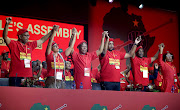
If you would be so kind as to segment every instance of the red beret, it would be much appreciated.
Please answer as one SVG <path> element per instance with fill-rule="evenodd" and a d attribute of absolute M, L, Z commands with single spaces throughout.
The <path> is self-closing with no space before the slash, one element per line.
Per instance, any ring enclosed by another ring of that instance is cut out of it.
<path fill-rule="evenodd" d="M 17 31 L 17 36 L 18 36 L 26 32 L 28 32 L 28 30 L 24 28 L 23 29 L 19 29 L 18 33 Z"/>
<path fill-rule="evenodd" d="M 54 44 L 58 44 L 54 41 L 53 40 L 52 47 Z"/>
<path fill-rule="evenodd" d="M 113 38 L 109 38 L 109 42 L 112 41 L 114 42 L 114 39 Z"/>
<path fill-rule="evenodd" d="M 142 46 L 138 46 L 136 49 L 135 54 L 140 48 L 144 48 Z"/>
<path fill-rule="evenodd" d="M 79 42 L 77 46 L 78 47 L 80 45 L 85 42 L 86 44 L 88 43 L 84 40 L 83 40 Z"/>

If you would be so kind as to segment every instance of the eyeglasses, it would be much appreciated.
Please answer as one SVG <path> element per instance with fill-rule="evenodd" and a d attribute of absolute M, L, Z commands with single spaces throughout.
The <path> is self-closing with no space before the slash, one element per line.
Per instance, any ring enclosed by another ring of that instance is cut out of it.
<path fill-rule="evenodd" d="M 166 57 L 172 57 L 174 55 L 168 54 L 167 53 Z"/>

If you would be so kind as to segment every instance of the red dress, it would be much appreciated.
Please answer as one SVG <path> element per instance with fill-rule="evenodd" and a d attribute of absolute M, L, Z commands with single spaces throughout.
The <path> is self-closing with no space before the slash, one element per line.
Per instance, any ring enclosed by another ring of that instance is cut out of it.
<path fill-rule="evenodd" d="M 159 54 L 158 61 L 161 68 L 162 75 L 163 75 L 162 90 L 164 92 L 171 92 L 171 89 L 174 84 L 174 75 L 178 74 L 176 73 L 176 69 L 172 63 L 173 62 L 164 62 L 162 59 L 163 55 L 161 54 Z"/>

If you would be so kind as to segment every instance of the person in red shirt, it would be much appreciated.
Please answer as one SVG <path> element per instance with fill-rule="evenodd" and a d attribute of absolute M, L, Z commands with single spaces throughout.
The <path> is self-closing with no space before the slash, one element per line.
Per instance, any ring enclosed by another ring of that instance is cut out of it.
<path fill-rule="evenodd" d="M 42 78 L 45 80 L 47 76 L 48 72 L 47 74 L 47 65 L 46 61 L 43 61 L 42 64 L 42 70 L 41 75 L 42 73 Z"/>
<path fill-rule="evenodd" d="M 137 46 L 136 45 L 141 41 L 141 37 L 137 37 L 135 41 L 135 43 L 129 53 L 123 53 L 119 51 L 115 50 L 114 49 L 114 39 L 108 37 L 108 39 L 106 40 L 103 52 L 102 53 L 99 58 L 101 66 L 100 77 L 101 82 L 101 86 L 102 90 L 111 90 L 120 91 L 120 60 L 130 58 L 133 54 L 135 51 Z M 108 32 L 107 35 L 108 36 Z"/>
<path fill-rule="evenodd" d="M 87 52 L 87 42 L 84 40 L 83 40 L 79 43 L 77 47 L 79 50 L 79 52 L 77 52 L 73 50 L 71 54 L 72 55 L 72 59 L 74 66 L 74 79 L 76 84 L 76 88 L 79 89 L 92 89 L 91 78 L 91 63 L 94 59 L 98 58 L 98 56 L 102 53 L 104 46 L 104 42 L 106 32 L 107 33 L 105 30 L 102 34 L 102 38 L 100 48 L 96 51 L 91 52 Z M 80 86 L 81 83 L 81 88 Z"/>
<path fill-rule="evenodd" d="M 120 83 L 121 87 L 120 85 L 120 91 L 126 91 L 124 90 L 130 91 L 134 90 L 132 89 L 133 87 L 133 78 L 131 70 L 131 66 L 129 65 L 127 65 L 127 69 L 121 72 L 119 73 L 121 73 L 120 76 Z"/>
<path fill-rule="evenodd" d="M 158 68 L 157 71 L 158 69 L 157 74 L 157 78 L 155 80 L 154 78 L 155 90 L 158 90 L 159 92 L 163 91 L 161 89 L 162 87 L 163 75 L 162 75 L 160 66 L 158 64 Z"/>
<path fill-rule="evenodd" d="M 162 42 L 162 45 L 159 45 L 160 52 L 159 55 L 158 61 L 161 68 L 161 70 L 163 77 L 162 88 L 162 92 L 175 92 L 171 90 L 173 89 L 171 88 L 174 88 L 174 84 L 178 81 L 177 79 L 179 78 L 175 78 L 177 75 L 176 71 L 176 67 L 172 64 L 174 58 L 173 54 L 168 52 L 163 55 L 163 50 L 165 46 Z"/>
<path fill-rule="evenodd" d="M 92 72 L 91 77 L 91 82 L 94 83 L 100 83 L 99 79 L 100 81 L 100 72 L 101 66 L 99 64 L 97 68 L 93 68 L 91 72 Z"/>
<path fill-rule="evenodd" d="M 180 73 L 177 73 L 177 78 L 176 76 L 177 80 L 177 84 L 175 84 L 179 86 L 178 87 L 176 86 L 177 87 L 176 90 L 177 88 L 176 92 L 179 93 L 180 93 Z"/>
<path fill-rule="evenodd" d="M 120 83 L 121 87 L 120 85 L 120 91 L 125 91 L 127 87 L 128 83 L 126 79 L 126 78 L 123 73 L 121 74 L 120 75 Z"/>
<path fill-rule="evenodd" d="M 71 73 L 71 62 L 70 61 L 66 61 L 65 64 L 65 81 L 74 81 L 74 78 L 72 74 Z"/>
<path fill-rule="evenodd" d="M 144 88 L 143 91 L 146 91 L 146 89 L 149 83 L 149 79 L 148 68 L 149 64 L 156 60 L 158 57 L 159 50 L 153 57 L 144 57 L 144 51 L 142 46 L 138 46 L 135 52 L 135 53 L 131 59 L 131 63 L 132 71 L 134 78 L 134 88 L 141 87 L 139 88 Z"/>
<path fill-rule="evenodd" d="M 2 55 L 1 66 L 1 77 L 0 75 L 1 78 L 5 78 L 9 77 L 10 61 L 8 61 L 8 56 L 9 52 L 8 52 L 5 50 L 4 50 L 1 55 Z"/>
<path fill-rule="evenodd" d="M 51 36 L 47 46 L 46 52 L 45 57 L 46 55 L 47 68 L 47 72 L 48 72 L 46 81 L 45 82 L 47 88 L 65 88 L 64 76 L 66 76 L 62 73 L 64 73 L 65 60 L 64 59 L 68 57 L 66 56 L 69 56 L 71 52 L 72 51 L 76 40 L 76 36 L 77 32 L 76 28 L 73 28 L 72 31 L 72 37 L 71 35 L 72 40 L 71 44 L 69 46 L 64 52 L 60 53 L 59 54 L 59 49 L 58 44 L 53 41 L 55 33 L 54 32 L 52 36 Z"/>
<path fill-rule="evenodd" d="M 6 19 L 6 23 L 3 32 L 3 38 L 10 51 L 11 59 L 9 79 L 9 85 L 12 86 L 21 86 L 21 79 L 23 79 L 25 77 L 32 77 L 32 68 L 31 64 L 32 52 L 37 46 L 39 46 L 47 40 L 52 34 L 56 28 L 56 25 L 54 25 L 52 30 L 46 35 L 44 36 L 40 39 L 36 41 L 30 42 L 28 42 L 30 36 L 28 30 L 24 28 L 19 30 L 17 33 L 18 39 L 17 41 L 12 40 L 7 36 L 8 32 L 8 26 L 12 19 L 13 18 L 9 17 L 7 18 Z"/>
<path fill-rule="evenodd" d="M 174 93 L 179 93 L 180 84 L 179 79 L 177 75 L 178 74 L 174 74 Z"/>
<path fill-rule="evenodd" d="M 37 80 L 43 80 L 42 77 L 43 79 L 42 70 L 42 66 L 41 61 L 37 60 L 32 62 L 32 66 L 33 78 Z"/>

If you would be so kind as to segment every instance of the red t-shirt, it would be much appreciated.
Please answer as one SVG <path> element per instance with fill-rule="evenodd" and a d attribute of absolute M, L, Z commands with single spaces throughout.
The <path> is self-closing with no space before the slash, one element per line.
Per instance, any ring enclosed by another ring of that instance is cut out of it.
<path fill-rule="evenodd" d="M 151 62 L 151 58 L 147 58 L 143 57 L 144 58 L 140 58 L 136 56 L 133 58 L 135 59 L 131 58 L 131 61 L 132 71 L 134 78 L 134 85 L 139 84 L 139 85 L 142 84 L 143 86 L 147 86 L 149 83 L 148 67 L 148 66 Z M 144 74 L 146 73 L 147 74 L 146 76 L 145 74 L 143 78 L 143 71 L 144 73 Z"/>
<path fill-rule="evenodd" d="M 164 75 L 162 75 L 158 72 L 157 78 L 153 80 L 155 81 L 154 82 L 157 88 L 160 89 L 158 88 L 162 86 L 163 76 Z"/>
<path fill-rule="evenodd" d="M 5 78 L 8 73 L 9 73 L 10 65 L 10 61 L 6 61 L 2 60 L 1 63 L 1 78 Z"/>
<path fill-rule="evenodd" d="M 80 87 L 80 85 L 81 81 L 83 85 L 83 89 L 92 89 L 91 84 L 91 71 L 90 73 L 91 68 L 91 64 L 92 60 L 96 59 L 98 57 L 96 51 L 89 53 L 88 51 L 86 55 L 81 55 L 81 54 L 74 51 L 72 55 L 72 59 L 74 66 L 74 79 L 76 83 L 76 88 L 79 89 Z M 87 70 L 86 73 L 88 71 L 89 74 L 84 75 L 86 74 L 84 74 L 85 68 L 88 68 L 88 70 L 86 69 Z"/>
<path fill-rule="evenodd" d="M 127 82 L 125 77 L 121 74 L 120 75 L 120 91 L 125 91 L 128 84 L 128 82 Z"/>
<path fill-rule="evenodd" d="M 176 69 L 174 65 L 170 62 L 164 62 L 162 59 L 163 55 L 161 54 L 159 54 L 158 59 L 159 64 L 161 68 L 161 72 L 163 76 L 163 81 L 162 88 L 164 92 L 171 92 L 171 89 L 174 83 L 174 75 L 178 74 L 176 73 Z"/>
<path fill-rule="evenodd" d="M 34 75 L 38 75 L 39 71 L 38 69 L 38 71 L 34 71 L 33 74 Z M 42 80 L 44 80 L 44 77 L 41 71 L 41 74 L 39 78 L 38 79 L 41 77 Z M 46 70 L 46 72 L 47 72 L 47 71 Z"/>
<path fill-rule="evenodd" d="M 48 73 L 47 74 L 47 69 L 43 68 L 42 69 L 41 76 L 43 79 L 46 78 Z"/>
<path fill-rule="evenodd" d="M 100 73 L 97 68 L 96 68 L 92 69 L 91 73 L 92 71 L 91 78 L 91 82 L 95 83 L 99 83 L 100 81 L 99 82 L 100 77 Z"/>
<path fill-rule="evenodd" d="M 106 55 L 103 57 L 100 56 L 100 62 L 101 66 L 100 77 L 101 82 L 120 82 L 120 60 L 123 59 L 124 59 L 126 53 L 123 53 L 119 51 L 114 50 L 112 51 L 107 51 Z"/>
<path fill-rule="evenodd" d="M 133 75 L 131 70 L 130 69 L 129 74 L 130 74 L 128 78 L 128 79 L 131 83 L 132 85 L 133 83 Z"/>
<path fill-rule="evenodd" d="M 70 69 L 69 71 L 65 71 L 65 81 L 74 81 L 74 78 L 71 74 Z"/>
<path fill-rule="evenodd" d="M 180 84 L 177 74 L 174 74 L 174 83 L 175 91 L 173 92 L 178 93 L 178 90 L 180 86 Z"/>
<path fill-rule="evenodd" d="M 47 69 L 47 73 L 48 71 L 47 77 L 51 76 L 55 76 L 55 72 L 54 61 L 54 57 L 53 56 L 54 52 L 52 50 L 51 53 L 48 55 L 46 55 Z M 56 58 L 56 72 L 63 72 L 64 66 L 63 58 L 62 60 L 59 54 L 58 54 Z M 66 58 L 65 51 L 61 53 L 61 54 L 64 59 Z M 62 73 L 62 77 L 63 79 L 63 75 Z"/>
<path fill-rule="evenodd" d="M 10 45 L 9 43 L 8 47 L 10 51 L 11 59 L 10 69 L 10 73 L 9 77 L 16 77 L 16 75 L 17 73 L 17 77 L 32 77 L 32 68 L 31 64 L 32 52 L 37 46 L 37 41 L 29 42 L 27 42 L 24 46 L 21 42 L 17 41 L 11 40 Z M 25 68 L 24 59 L 26 59 L 30 60 L 30 66 L 29 68 Z"/>

